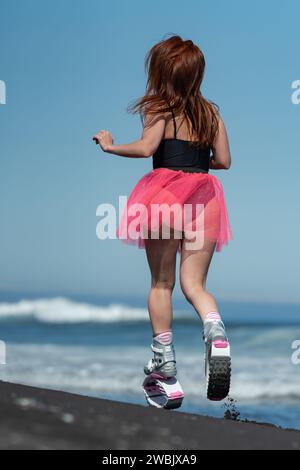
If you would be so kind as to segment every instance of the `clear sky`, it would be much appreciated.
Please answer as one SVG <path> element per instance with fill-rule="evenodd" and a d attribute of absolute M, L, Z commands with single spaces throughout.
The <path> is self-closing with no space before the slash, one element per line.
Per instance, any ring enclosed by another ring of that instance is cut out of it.
<path fill-rule="evenodd" d="M 110 130 L 116 143 L 127 143 L 140 137 L 142 130 L 139 116 L 126 113 L 129 102 L 143 95 L 145 88 L 144 58 L 149 48 L 168 33 L 180 34 L 184 39 L 191 39 L 205 52 L 207 67 L 202 93 L 218 104 L 229 134 L 233 163 L 229 172 L 217 172 L 225 191 L 234 239 L 222 252 L 215 255 L 209 278 L 209 288 L 221 298 L 236 299 L 300 301 L 299 276 L 299 185 L 300 170 L 299 141 L 300 106 L 291 103 L 292 82 L 300 78 L 299 41 L 300 2 L 217 0 L 162 1 L 38 0 L 0 0 L 0 80 L 6 81 L 7 103 L 0 106 L 0 267 L 0 291 L 21 291 L 64 294 L 146 295 L 149 283 L 149 275 L 144 252 L 115 240 L 99 241 L 96 236 L 96 206 L 103 202 L 116 204 L 120 195 L 127 195 L 140 178 L 151 169 L 151 159 L 127 159 L 103 153 L 91 141 L 92 134 L 101 129 Z"/>

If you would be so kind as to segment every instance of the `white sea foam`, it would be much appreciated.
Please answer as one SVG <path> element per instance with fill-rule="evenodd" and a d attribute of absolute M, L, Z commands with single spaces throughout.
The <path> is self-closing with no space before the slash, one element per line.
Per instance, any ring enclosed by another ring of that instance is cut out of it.
<path fill-rule="evenodd" d="M 32 300 L 23 300 L 13 303 L 0 303 L 0 319 L 34 319 L 39 322 L 46 323 L 62 324 L 66 323 L 71 324 L 91 322 L 106 323 L 112 322 L 133 321 L 148 321 L 149 317 L 146 309 L 140 308 L 135 308 L 116 303 L 105 306 L 97 306 L 86 303 L 78 302 L 61 297 L 56 298 Z"/>
<path fill-rule="evenodd" d="M 143 378 L 143 365 L 150 358 L 148 348 L 132 346 L 122 347 L 95 347 L 24 344 L 10 344 L 8 348 L 8 362 L 6 367 L 0 369 L 0 379 L 43 387 L 99 396 L 123 396 L 142 397 L 141 386 Z M 299 370 L 283 357 L 275 357 L 266 365 L 263 357 L 248 358 L 244 356 L 235 358 L 234 362 L 231 395 L 241 403 L 265 402 L 271 400 L 286 404 L 288 402 L 298 403 L 300 399 L 300 385 Z M 179 377 L 188 401 L 196 403 L 200 400 L 204 400 L 206 395 L 205 386 L 204 365 L 200 351 L 177 348 Z"/>

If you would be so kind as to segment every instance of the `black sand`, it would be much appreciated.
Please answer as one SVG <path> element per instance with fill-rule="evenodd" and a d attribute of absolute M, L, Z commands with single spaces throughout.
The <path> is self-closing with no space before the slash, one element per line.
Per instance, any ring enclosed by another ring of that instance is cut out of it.
<path fill-rule="evenodd" d="M 0 382 L 0 449 L 34 449 L 38 450 L 73 449 L 89 449 L 120 450 L 130 449 L 155 450 L 208 450 L 212 449 L 273 450 L 300 450 L 300 432 L 280 429 L 272 426 L 223 420 L 176 412 L 86 397 L 59 392 Z"/>

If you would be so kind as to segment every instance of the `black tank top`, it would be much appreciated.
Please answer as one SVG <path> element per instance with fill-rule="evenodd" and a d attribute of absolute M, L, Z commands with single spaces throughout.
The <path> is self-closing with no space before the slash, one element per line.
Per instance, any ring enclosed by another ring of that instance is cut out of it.
<path fill-rule="evenodd" d="M 153 169 L 160 168 L 166 168 L 176 170 L 180 170 L 188 172 L 195 172 L 208 173 L 209 171 L 210 157 L 210 147 L 198 147 L 192 146 L 188 140 L 177 139 L 176 136 L 177 131 L 175 118 L 172 108 L 171 110 L 174 126 L 174 138 L 170 138 L 162 139 L 157 149 L 153 155 Z"/>

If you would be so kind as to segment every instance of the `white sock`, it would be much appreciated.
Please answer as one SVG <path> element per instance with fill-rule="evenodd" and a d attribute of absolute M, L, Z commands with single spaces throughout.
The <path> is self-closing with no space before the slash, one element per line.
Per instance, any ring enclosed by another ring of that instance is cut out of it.
<path fill-rule="evenodd" d="M 204 323 L 205 322 L 206 324 L 206 322 L 210 322 L 221 321 L 221 317 L 219 313 L 214 311 L 207 313 Z"/>
<path fill-rule="evenodd" d="M 164 345 L 170 344 L 172 342 L 173 336 L 172 331 L 169 330 L 169 331 L 164 332 L 158 335 L 153 337 L 153 339 Z"/>

